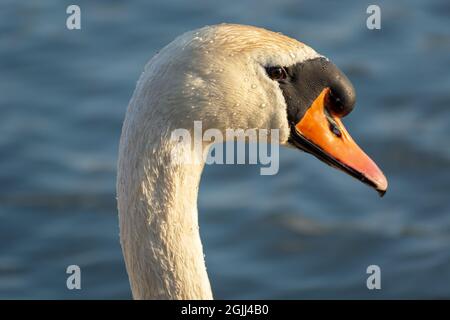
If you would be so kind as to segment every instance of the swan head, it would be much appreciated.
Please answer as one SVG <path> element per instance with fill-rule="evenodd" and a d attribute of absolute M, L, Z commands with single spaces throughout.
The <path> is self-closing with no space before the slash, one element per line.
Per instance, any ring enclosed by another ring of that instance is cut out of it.
<path fill-rule="evenodd" d="M 145 89 L 144 96 L 152 96 L 152 101 L 159 101 L 146 107 L 152 118 L 157 118 L 167 130 L 193 127 L 193 121 L 202 121 L 202 130 L 217 129 L 223 132 L 227 129 L 278 129 L 280 144 L 297 148 L 310 153 L 326 163 L 345 172 L 376 189 L 382 196 L 387 188 L 387 180 L 379 168 L 356 144 L 346 130 L 341 119 L 353 110 L 355 103 L 355 91 L 349 79 L 329 60 L 301 42 L 281 34 L 250 26 L 224 24 L 209 26 L 183 34 L 164 48 L 150 60 L 138 86 Z M 154 105 L 164 106 L 155 110 Z"/>

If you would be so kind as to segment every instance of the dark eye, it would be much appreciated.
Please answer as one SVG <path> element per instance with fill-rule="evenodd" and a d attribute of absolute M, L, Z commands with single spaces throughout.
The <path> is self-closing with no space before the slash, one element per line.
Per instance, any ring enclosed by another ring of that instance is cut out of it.
<path fill-rule="evenodd" d="M 268 75 L 272 80 L 276 80 L 277 81 L 286 79 L 286 72 L 284 68 L 282 67 L 267 67 L 266 70 Z"/>

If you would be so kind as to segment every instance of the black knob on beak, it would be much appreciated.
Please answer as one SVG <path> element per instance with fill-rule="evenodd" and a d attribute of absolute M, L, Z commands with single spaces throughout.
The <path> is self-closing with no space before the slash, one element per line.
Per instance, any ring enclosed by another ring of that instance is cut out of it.
<path fill-rule="evenodd" d="M 356 99 L 356 95 L 355 90 L 349 79 L 333 64 L 330 62 L 327 66 L 327 73 L 329 77 L 330 91 L 328 96 L 327 107 L 330 112 L 338 117 L 344 117 L 350 113 L 353 109 L 355 105 Z"/>
<path fill-rule="evenodd" d="M 294 124 L 298 123 L 308 109 L 325 88 L 330 90 L 327 96 L 326 107 L 330 114 L 340 118 L 345 116 L 352 111 L 355 105 L 356 96 L 354 88 L 349 79 L 332 62 L 325 58 L 321 57 L 302 62 L 295 65 L 284 68 L 286 72 L 286 77 L 283 81 L 279 81 L 279 85 L 283 93 L 288 109 L 288 118 L 290 123 Z"/>

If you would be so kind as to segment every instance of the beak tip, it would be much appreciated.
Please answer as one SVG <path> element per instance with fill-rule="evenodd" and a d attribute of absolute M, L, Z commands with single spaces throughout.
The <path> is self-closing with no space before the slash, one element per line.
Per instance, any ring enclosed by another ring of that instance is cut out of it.
<path fill-rule="evenodd" d="M 388 183 L 387 180 L 383 174 L 381 181 L 378 182 L 376 187 L 376 191 L 377 191 L 380 197 L 383 197 L 387 191 L 388 187 Z"/>
<path fill-rule="evenodd" d="M 383 190 L 381 189 L 377 189 L 377 191 L 379 195 L 381 198 L 384 197 L 384 196 L 387 191 L 387 189 Z"/>

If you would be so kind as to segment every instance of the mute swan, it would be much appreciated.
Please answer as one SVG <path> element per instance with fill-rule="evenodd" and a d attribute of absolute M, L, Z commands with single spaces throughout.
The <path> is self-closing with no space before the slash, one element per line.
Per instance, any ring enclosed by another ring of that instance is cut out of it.
<path fill-rule="evenodd" d="M 197 206 L 197 196 L 203 163 L 185 165 L 174 163 L 171 154 L 173 143 L 170 139 L 171 131 L 178 128 L 191 128 L 194 120 L 202 121 L 203 129 L 216 128 L 224 132 L 226 128 L 279 129 L 279 144 L 294 146 L 355 177 L 383 194 L 387 188 L 386 178 L 376 165 L 355 143 L 345 129 L 340 119 L 352 110 L 355 102 L 354 88 L 344 74 L 327 59 L 304 44 L 281 34 L 250 26 L 223 24 L 203 28 L 183 34 L 165 47 L 149 61 L 138 82 L 128 107 L 122 131 L 119 149 L 117 189 L 121 245 L 134 299 L 213 299 L 199 234 Z"/>

